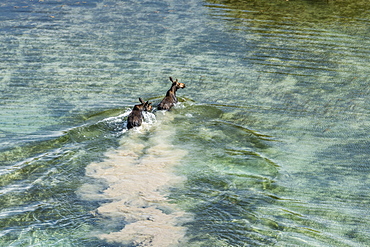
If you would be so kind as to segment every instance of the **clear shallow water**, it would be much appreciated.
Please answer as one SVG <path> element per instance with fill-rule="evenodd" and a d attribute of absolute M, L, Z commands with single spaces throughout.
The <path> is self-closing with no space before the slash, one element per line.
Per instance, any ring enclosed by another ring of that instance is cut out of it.
<path fill-rule="evenodd" d="M 0 5 L 1 73 L 0 151 L 1 173 L 1 246 L 93 246 L 172 245 L 170 239 L 182 246 L 369 246 L 368 212 L 369 164 L 369 91 L 368 87 L 369 61 L 369 6 L 367 2 L 285 1 L 185 1 L 148 2 L 122 1 L 3 1 Z M 168 75 L 177 78 L 188 86 L 178 92 L 182 104 L 163 120 L 161 115 L 139 132 L 125 132 L 124 122 L 129 109 L 142 97 L 158 103 L 169 86 Z M 170 229 L 166 238 L 147 229 Z M 131 181 L 142 187 L 137 191 L 132 187 Z"/>

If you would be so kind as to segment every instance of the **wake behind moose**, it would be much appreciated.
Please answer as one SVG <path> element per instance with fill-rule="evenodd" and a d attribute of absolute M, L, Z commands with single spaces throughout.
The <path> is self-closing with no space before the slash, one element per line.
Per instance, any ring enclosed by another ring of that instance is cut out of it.
<path fill-rule="evenodd" d="M 181 88 L 185 88 L 185 84 L 183 83 L 179 83 L 177 78 L 175 81 L 171 78 L 173 77 L 169 77 L 169 78 L 172 83 L 171 88 L 167 91 L 166 95 L 163 99 L 159 104 L 157 108 L 159 110 L 170 110 L 178 101 L 176 95 L 176 93 L 177 89 Z"/>

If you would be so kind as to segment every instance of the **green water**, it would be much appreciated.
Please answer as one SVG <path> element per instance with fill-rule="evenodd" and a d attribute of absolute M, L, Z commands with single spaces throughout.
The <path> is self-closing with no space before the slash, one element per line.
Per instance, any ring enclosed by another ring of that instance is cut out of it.
<path fill-rule="evenodd" d="M 0 3 L 0 201 L 0 246 L 359 246 L 369 246 L 369 133 L 369 28 L 370 4 L 365 1 L 304 0 L 274 1 L 48 1 L 17 0 Z M 180 79 L 187 87 L 177 91 L 180 103 L 174 110 L 165 114 L 156 112 L 141 130 L 126 131 L 125 122 L 130 109 L 138 102 L 138 97 L 158 103 L 170 85 L 169 76 Z M 155 228 L 169 231 L 149 236 Z"/>

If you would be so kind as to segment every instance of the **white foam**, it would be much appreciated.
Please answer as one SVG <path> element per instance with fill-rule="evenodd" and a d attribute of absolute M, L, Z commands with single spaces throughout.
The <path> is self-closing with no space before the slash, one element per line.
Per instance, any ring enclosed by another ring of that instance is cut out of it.
<path fill-rule="evenodd" d="M 98 123 L 103 123 L 101 122 L 107 123 L 111 123 L 122 122 L 122 119 L 126 118 L 130 114 L 132 110 L 131 109 L 127 109 L 124 113 L 117 116 L 111 117 L 106 118 L 97 122 Z"/>

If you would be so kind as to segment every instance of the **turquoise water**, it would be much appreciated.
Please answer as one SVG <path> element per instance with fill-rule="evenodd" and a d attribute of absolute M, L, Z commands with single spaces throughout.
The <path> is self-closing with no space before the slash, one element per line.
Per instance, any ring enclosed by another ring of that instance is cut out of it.
<path fill-rule="evenodd" d="M 369 130 L 369 18 L 370 5 L 365 1 L 161 1 L 17 1 L 0 2 L 0 108 L 0 246 L 369 246 Z M 145 114 L 145 124 L 138 130 L 126 131 L 125 122 L 132 106 L 138 103 L 138 96 L 158 104 L 170 86 L 169 75 L 186 84 L 186 88 L 177 91 L 180 102 L 172 112 Z"/>

